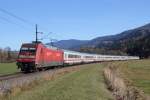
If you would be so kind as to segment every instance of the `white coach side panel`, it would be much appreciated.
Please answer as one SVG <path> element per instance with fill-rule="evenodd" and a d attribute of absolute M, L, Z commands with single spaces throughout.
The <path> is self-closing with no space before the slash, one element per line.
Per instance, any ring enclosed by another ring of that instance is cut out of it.
<path fill-rule="evenodd" d="M 82 54 L 80 52 L 76 52 L 67 50 L 64 50 L 64 63 L 69 64 L 75 64 L 83 62 L 82 61 Z"/>
<path fill-rule="evenodd" d="M 122 56 L 108 55 L 93 54 L 91 54 L 78 52 L 66 50 L 64 50 L 64 63 L 67 64 L 72 64 L 87 63 L 93 62 L 104 61 L 109 61 L 122 60 L 120 61 L 127 60 L 135 60 L 140 58 L 136 56 Z"/>

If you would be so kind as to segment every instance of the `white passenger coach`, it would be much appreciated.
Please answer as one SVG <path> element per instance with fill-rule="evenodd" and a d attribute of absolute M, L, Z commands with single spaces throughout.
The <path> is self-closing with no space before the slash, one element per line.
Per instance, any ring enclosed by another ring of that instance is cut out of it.
<path fill-rule="evenodd" d="M 93 54 L 91 54 L 78 52 L 66 50 L 64 50 L 64 63 L 67 64 L 77 64 L 84 63 L 97 62 L 108 61 L 112 61 L 119 60 L 117 61 L 121 60 L 119 61 L 124 60 L 136 60 L 140 58 L 136 56 L 122 56 L 108 55 Z"/>

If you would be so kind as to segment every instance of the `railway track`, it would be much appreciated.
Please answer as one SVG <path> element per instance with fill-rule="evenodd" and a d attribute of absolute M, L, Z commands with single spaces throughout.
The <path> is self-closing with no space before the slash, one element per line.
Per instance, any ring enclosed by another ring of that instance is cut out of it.
<path fill-rule="evenodd" d="M 12 79 L 21 77 L 28 76 L 35 74 L 47 72 L 51 71 L 51 73 L 56 73 L 54 72 L 60 69 L 64 69 L 67 67 L 61 67 L 63 68 L 57 67 L 54 68 L 50 68 L 46 70 L 34 72 L 28 73 L 18 72 L 10 74 L 2 75 L 0 75 L 0 81 L 3 81 Z M 73 66 L 80 66 L 78 65 L 70 65 L 70 67 Z"/>
<path fill-rule="evenodd" d="M 19 72 L 15 72 L 17 73 L 3 75 L 0 75 L 0 81 L 7 80 L 19 77 L 25 74 L 20 72 Z"/>
<path fill-rule="evenodd" d="M 38 73 L 46 72 L 52 70 L 50 71 L 54 72 L 59 69 L 61 68 L 55 68 L 53 69 L 49 69 L 44 71 L 36 72 L 28 73 L 18 72 L 10 74 L 2 75 L 0 75 L 0 81 L 2 81 L 16 78 L 24 76 L 27 76 Z"/>
<path fill-rule="evenodd" d="M 82 66 L 71 66 L 73 67 L 70 67 L 56 68 L 43 71 L 31 73 L 27 73 L 26 75 L 26 73 L 18 72 L 13 74 L 1 75 L 0 76 L 0 95 L 6 95 L 12 93 L 14 88 L 18 87 L 20 88 L 24 88 L 24 86 L 29 86 L 32 82 L 36 81 L 35 82 L 41 79 L 43 80 L 43 79 L 45 80 L 54 79 L 56 76 L 61 75 L 65 73 L 71 72 L 72 71 L 77 70 Z"/>

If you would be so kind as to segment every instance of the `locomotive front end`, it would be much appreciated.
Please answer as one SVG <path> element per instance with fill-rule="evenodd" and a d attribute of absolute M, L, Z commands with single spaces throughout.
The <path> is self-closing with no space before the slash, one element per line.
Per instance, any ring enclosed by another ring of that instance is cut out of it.
<path fill-rule="evenodd" d="M 22 69 L 20 70 L 24 72 L 34 71 L 35 69 L 35 60 L 36 56 L 37 44 L 36 44 L 30 43 L 32 44 L 22 44 L 18 57 L 17 62 L 17 63 L 18 68 Z"/>

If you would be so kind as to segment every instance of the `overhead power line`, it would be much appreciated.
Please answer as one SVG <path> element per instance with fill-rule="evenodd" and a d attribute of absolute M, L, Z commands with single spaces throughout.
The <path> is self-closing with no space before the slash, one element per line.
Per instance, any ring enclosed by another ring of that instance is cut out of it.
<path fill-rule="evenodd" d="M 0 8 L 0 12 L 2 12 L 16 19 L 29 25 L 33 27 L 34 27 L 35 23 L 32 22 L 21 17 L 16 15 L 16 14 L 13 13 L 2 8 Z M 46 27 L 41 26 L 41 28 L 43 28 L 47 30 L 49 29 L 44 28 Z"/>
<path fill-rule="evenodd" d="M 16 15 L 8 11 L 1 8 L 0 7 L 0 11 L 4 13 L 17 19 L 25 23 L 33 26 L 34 24 L 35 26 L 35 24 L 27 20 Z"/>
<path fill-rule="evenodd" d="M 2 8 L 0 8 L 0 12 L 4 13 L 20 21 L 29 25 L 33 27 L 33 26 L 36 24 L 23 18 L 19 16 L 17 16 L 17 15 Z M 0 20 L 1 19 L 7 22 L 18 26 L 22 28 L 26 29 L 28 28 L 24 27 L 24 25 L 19 24 L 16 22 L 12 21 L 7 18 L 0 16 Z M 54 32 L 51 32 L 41 38 L 42 40 L 45 39 L 49 39 L 48 36 L 52 33 Z M 47 30 L 49 30 L 47 28 L 40 26 L 43 28 Z"/>
<path fill-rule="evenodd" d="M 23 26 L 23 25 L 15 23 L 16 22 L 11 21 L 8 19 L 4 17 L 0 16 L 0 20 L 1 19 L 6 22 L 12 24 L 13 24 L 21 28 L 25 29 L 27 28 Z"/>

